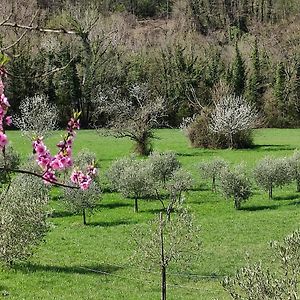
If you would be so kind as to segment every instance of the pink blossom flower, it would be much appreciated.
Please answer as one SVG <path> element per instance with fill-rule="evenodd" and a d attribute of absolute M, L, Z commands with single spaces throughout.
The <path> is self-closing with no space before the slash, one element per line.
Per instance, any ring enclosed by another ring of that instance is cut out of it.
<path fill-rule="evenodd" d="M 1 79 L 0 80 L 0 94 L 2 95 L 4 92 L 4 85 Z"/>
<path fill-rule="evenodd" d="M 1 103 L 4 104 L 5 107 L 10 107 L 10 105 L 8 101 L 7 97 L 4 96 L 6 95 L 2 94 L 1 97 Z"/>
<path fill-rule="evenodd" d="M 6 144 L 7 146 L 8 140 L 6 134 L 5 134 L 1 132 L 0 133 L 0 148 L 4 148 L 5 146 Z"/>
<path fill-rule="evenodd" d="M 6 125 L 10 126 L 12 123 L 12 116 L 7 116 L 5 119 Z"/>

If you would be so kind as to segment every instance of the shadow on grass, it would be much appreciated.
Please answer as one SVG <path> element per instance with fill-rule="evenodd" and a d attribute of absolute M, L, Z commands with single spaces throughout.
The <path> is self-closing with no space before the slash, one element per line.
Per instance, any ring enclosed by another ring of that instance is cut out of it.
<path fill-rule="evenodd" d="M 200 152 L 188 153 L 178 152 L 174 153 L 178 156 L 185 157 L 203 156 L 208 157 L 206 156 L 211 156 L 214 154 L 210 152 L 207 150 L 212 150 L 210 149 L 199 148 L 199 149 L 203 149 L 206 151 Z"/>
<path fill-rule="evenodd" d="M 261 145 L 252 145 L 250 149 L 266 151 L 276 151 L 289 150 L 293 150 L 294 148 L 288 145 L 284 145 L 274 144 L 272 145 L 265 144 Z"/>
<path fill-rule="evenodd" d="M 99 208 L 105 208 L 112 209 L 120 207 L 124 207 L 133 206 L 133 204 L 131 204 L 123 202 L 110 202 L 112 203 L 99 204 Z"/>
<path fill-rule="evenodd" d="M 300 199 L 299 201 L 295 201 L 295 202 L 288 203 L 288 205 L 296 205 L 294 206 L 299 205 L 300 205 Z"/>
<path fill-rule="evenodd" d="M 132 220 L 115 220 L 117 221 L 112 221 L 104 222 L 106 221 L 94 222 L 90 222 L 86 225 L 88 226 L 92 226 L 107 227 L 112 227 L 116 226 L 125 225 L 137 224 L 139 222 Z"/>
<path fill-rule="evenodd" d="M 89 274 L 110 275 L 107 273 L 111 273 L 121 269 L 121 267 L 103 264 L 98 264 L 78 266 L 62 266 L 44 265 L 29 263 L 25 264 L 17 264 L 13 266 L 13 269 L 19 271 L 26 273 L 41 272 L 65 273 L 68 274 Z"/>
<path fill-rule="evenodd" d="M 243 211 L 252 211 L 269 210 L 273 210 L 278 209 L 278 205 L 265 205 L 263 206 L 256 206 L 246 207 L 242 207 L 238 210 Z"/>
<path fill-rule="evenodd" d="M 281 196 L 277 196 L 273 197 L 273 200 L 279 200 L 277 201 L 284 200 L 291 200 L 300 199 L 300 194 L 296 195 L 298 194 L 288 194 L 290 195 Z"/>
<path fill-rule="evenodd" d="M 147 212 L 156 214 L 157 213 L 164 212 L 164 210 L 162 206 L 161 208 L 157 209 L 150 209 L 140 211 L 142 212 Z"/>
<path fill-rule="evenodd" d="M 72 212 L 66 211 L 55 211 L 51 213 L 50 218 L 57 218 L 68 217 L 76 215 Z"/>

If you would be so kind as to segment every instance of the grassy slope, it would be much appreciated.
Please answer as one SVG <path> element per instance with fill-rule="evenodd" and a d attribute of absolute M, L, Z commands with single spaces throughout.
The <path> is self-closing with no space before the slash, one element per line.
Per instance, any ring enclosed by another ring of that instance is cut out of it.
<path fill-rule="evenodd" d="M 52 218 L 53 228 L 28 265 L 17 265 L 14 270 L 0 272 L 1 291 L 8 291 L 10 299 L 159 299 L 159 274 L 147 273 L 129 265 L 129 258 L 132 253 L 130 237 L 133 227 L 149 220 L 160 207 L 159 203 L 151 202 L 140 202 L 140 214 L 133 213 L 131 200 L 122 199 L 118 194 L 106 193 L 95 215 L 91 217 L 89 226 L 83 226 L 79 216 L 70 215 L 59 201 L 53 201 L 52 206 L 55 210 Z M 185 139 L 178 130 L 160 130 L 157 134 L 160 139 L 154 140 L 154 150 L 175 150 L 183 166 L 195 173 L 196 185 L 194 190 L 187 195 L 187 203 L 196 216 L 197 222 L 201 225 L 203 246 L 200 263 L 192 263 L 186 272 L 207 276 L 216 276 L 216 279 L 196 277 L 188 278 L 169 275 L 169 284 L 179 284 L 186 287 L 169 286 L 169 299 L 229 299 L 220 286 L 218 276 L 234 273 L 237 268 L 245 264 L 246 252 L 255 260 L 269 261 L 272 256 L 268 246 L 270 240 L 279 239 L 298 227 L 300 194 L 295 193 L 295 186 L 276 190 L 274 194 L 277 198 L 272 201 L 268 200 L 266 194 L 257 190 L 249 202 L 245 203 L 241 211 L 234 210 L 233 203 L 224 200 L 221 196 L 212 194 L 196 174 L 195 164 L 202 159 L 209 159 L 216 155 L 223 157 L 233 163 L 246 161 L 250 169 L 258 159 L 266 155 L 282 156 L 291 154 L 294 148 L 300 147 L 299 130 L 291 129 L 280 130 L 274 129 L 264 129 L 255 132 L 255 142 L 257 147 L 251 150 L 206 150 L 189 148 Z M 93 131 L 80 131 L 76 143 L 75 151 L 86 147 L 97 153 L 103 172 L 114 159 L 129 154 L 132 146 L 130 141 L 97 136 Z M 29 154 L 31 144 L 14 132 L 8 132 L 16 149 Z M 169 272 L 182 272 L 180 266 L 173 266 Z M 49 144 L 58 140 L 58 134 L 49 138 Z"/>

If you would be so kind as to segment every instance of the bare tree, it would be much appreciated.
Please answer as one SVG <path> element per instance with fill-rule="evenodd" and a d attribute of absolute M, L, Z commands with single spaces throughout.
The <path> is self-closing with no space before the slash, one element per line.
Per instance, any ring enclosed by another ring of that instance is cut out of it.
<path fill-rule="evenodd" d="M 107 129 L 106 134 L 112 135 L 118 138 L 128 137 L 135 142 L 135 152 L 142 155 L 148 155 L 151 150 L 151 139 L 154 138 L 152 129 L 160 124 L 161 117 L 164 115 L 164 107 L 165 109 L 164 99 L 160 97 L 155 97 L 146 84 L 139 85 L 134 85 L 130 88 L 128 97 L 123 97 L 117 89 L 111 91 L 106 94 L 100 92 L 95 100 L 96 109 L 94 113 L 94 119 L 98 119 L 103 114 L 108 117 Z M 104 133 L 101 129 L 100 132 Z"/>
<path fill-rule="evenodd" d="M 250 104 L 246 102 L 245 98 L 232 95 L 229 95 L 221 98 L 219 102 L 215 102 L 215 107 L 211 114 L 210 119 L 209 127 L 212 132 L 223 135 L 228 139 L 228 144 L 230 148 L 234 147 L 235 140 L 235 136 L 240 133 L 248 131 L 258 126 L 259 117 L 258 113 L 254 107 Z"/>

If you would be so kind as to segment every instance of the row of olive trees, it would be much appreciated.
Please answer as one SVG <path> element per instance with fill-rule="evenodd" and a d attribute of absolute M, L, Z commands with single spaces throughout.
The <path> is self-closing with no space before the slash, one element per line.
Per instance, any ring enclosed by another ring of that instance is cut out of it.
<path fill-rule="evenodd" d="M 218 185 L 223 195 L 224 194 L 227 198 L 233 198 L 236 210 L 240 208 L 242 202 L 248 200 L 252 193 L 252 184 L 251 176 L 246 172 L 245 167 L 241 164 L 231 169 L 225 160 L 217 158 L 209 162 L 203 162 L 198 165 L 201 175 L 204 179 L 211 180 L 212 184 L 212 191 L 216 192 Z M 276 187 L 281 187 L 294 181 L 297 183 L 297 192 L 300 192 L 300 151 L 296 150 L 291 157 L 279 158 L 266 157 L 260 160 L 254 168 L 253 171 L 254 180 L 258 187 L 268 192 L 269 198 L 272 199 L 273 195 L 273 189 Z"/>
<path fill-rule="evenodd" d="M 138 213 L 138 200 L 142 198 L 155 199 L 161 202 L 168 216 L 169 216 L 175 205 L 181 203 L 183 199 L 182 193 L 187 190 L 192 186 L 192 179 L 190 174 L 184 170 L 180 168 L 180 164 L 174 153 L 170 152 L 158 153 L 160 152 L 153 152 L 148 159 L 140 160 L 133 156 L 115 161 L 111 166 L 106 175 L 109 181 L 111 189 L 120 192 L 123 196 L 133 198 L 134 200 L 134 211 Z M 164 199 L 167 194 L 169 200 L 167 205 L 165 205 Z"/>

